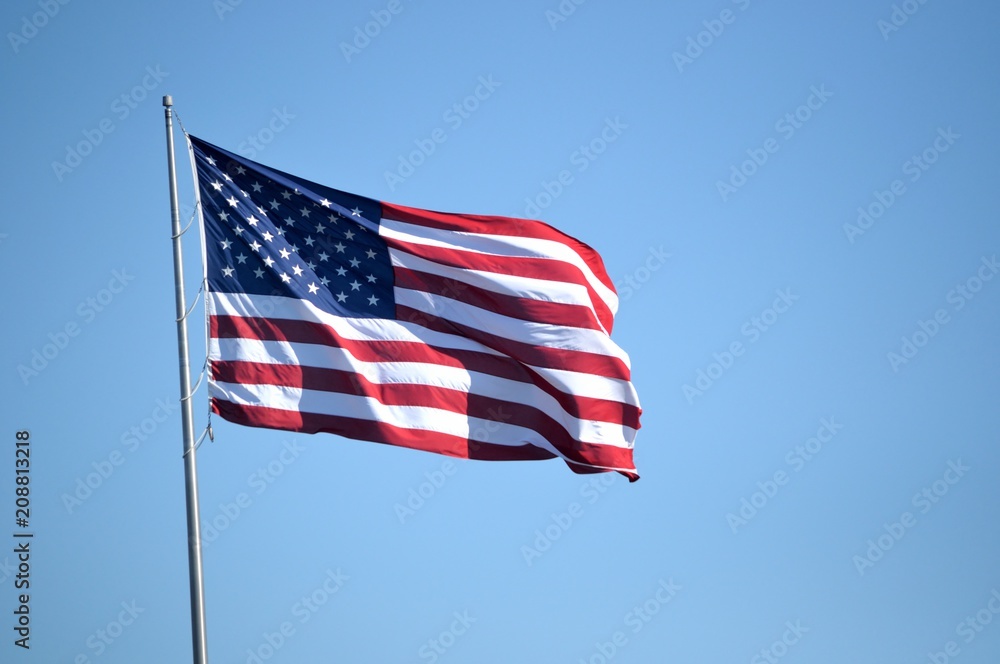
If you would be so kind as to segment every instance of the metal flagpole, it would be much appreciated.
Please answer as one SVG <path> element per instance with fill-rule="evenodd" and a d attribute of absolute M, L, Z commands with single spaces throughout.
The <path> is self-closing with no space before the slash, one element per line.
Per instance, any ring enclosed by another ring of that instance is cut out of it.
<path fill-rule="evenodd" d="M 195 664 L 207 664 L 207 648 L 198 497 L 195 443 L 191 396 L 188 344 L 186 321 L 186 302 L 183 279 L 183 264 L 180 221 L 174 157 L 174 146 L 172 128 L 172 97 L 166 94 L 163 98 L 165 113 L 171 210 L 178 344 L 180 372 L 180 383 L 185 475 L 186 504 L 193 652 Z"/>

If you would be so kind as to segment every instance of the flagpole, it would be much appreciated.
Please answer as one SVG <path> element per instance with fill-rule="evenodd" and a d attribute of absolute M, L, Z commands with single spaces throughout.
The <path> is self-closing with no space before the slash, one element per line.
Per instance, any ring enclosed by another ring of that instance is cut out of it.
<path fill-rule="evenodd" d="M 193 654 L 195 664 L 207 664 L 207 647 L 198 498 L 196 457 L 194 443 L 194 429 L 191 398 L 189 358 L 186 322 L 186 300 L 184 291 L 182 247 L 175 165 L 172 125 L 172 97 L 166 94 L 163 98 L 165 113 L 173 246 L 175 289 L 180 378 L 181 405 L 185 477 L 186 506 Z"/>

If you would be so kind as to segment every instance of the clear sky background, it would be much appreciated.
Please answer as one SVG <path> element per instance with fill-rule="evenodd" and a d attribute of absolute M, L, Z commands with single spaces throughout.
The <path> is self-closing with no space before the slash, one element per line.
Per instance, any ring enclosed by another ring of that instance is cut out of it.
<path fill-rule="evenodd" d="M 161 95 L 170 93 L 187 130 L 213 143 L 305 178 L 381 200 L 446 211 L 538 216 L 601 251 L 622 298 L 613 338 L 630 354 L 644 414 L 635 454 L 641 481 L 576 476 L 561 462 L 473 463 L 338 438 L 239 428 L 214 417 L 215 438 L 198 451 L 210 657 L 213 662 L 540 663 L 764 662 L 995 663 L 1000 655 L 1000 452 L 998 448 L 1000 317 L 997 91 L 1000 7 L 984 0 L 804 3 L 749 0 L 668 3 L 598 0 L 284 2 L 187 0 L 153 3 L 11 0 L 1 7 L 4 216 L 0 220 L 0 267 L 6 287 L 0 418 L 0 662 L 188 662 L 191 650 L 169 207 Z M 31 650 L 15 647 L 15 431 L 31 433 Z M 200 242 L 193 231 L 185 239 L 188 293 L 193 299 L 200 275 Z M 178 169 L 186 222 L 193 196 L 186 150 L 180 141 Z M 205 356 L 201 305 L 190 325 L 195 376 Z M 199 433 L 208 421 L 204 386 L 194 404 Z"/>

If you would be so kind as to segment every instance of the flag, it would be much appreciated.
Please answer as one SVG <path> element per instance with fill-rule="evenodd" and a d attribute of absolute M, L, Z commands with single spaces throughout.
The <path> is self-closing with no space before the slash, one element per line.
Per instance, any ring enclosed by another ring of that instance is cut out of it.
<path fill-rule="evenodd" d="M 391 204 L 340 191 L 267 167 L 188 135 L 197 183 L 202 224 L 209 342 L 209 391 L 213 413 L 238 424 L 310 433 L 327 432 L 350 438 L 481 460 L 529 460 L 561 458 L 577 473 L 616 471 L 635 481 L 633 447 L 641 411 L 630 377 L 630 359 L 610 338 L 618 296 L 598 254 L 585 244 L 539 221 L 430 211 Z"/>

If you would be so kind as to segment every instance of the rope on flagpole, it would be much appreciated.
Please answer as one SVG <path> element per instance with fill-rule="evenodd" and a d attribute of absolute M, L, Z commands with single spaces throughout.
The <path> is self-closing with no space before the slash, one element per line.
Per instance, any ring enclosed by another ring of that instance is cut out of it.
<path fill-rule="evenodd" d="M 180 231 L 177 235 L 172 235 L 171 240 L 177 239 L 185 234 L 193 223 L 197 215 L 198 205 L 200 205 L 200 201 L 198 201 L 194 210 L 191 215 L 187 224 L 184 229 Z"/>
<path fill-rule="evenodd" d="M 174 321 L 179 323 L 186 320 L 186 319 L 194 309 L 197 305 L 204 291 L 204 280 L 203 280 L 196 295 L 196 297 L 191 306 L 191 307 L 186 310 L 182 317 L 179 318 Z"/>

